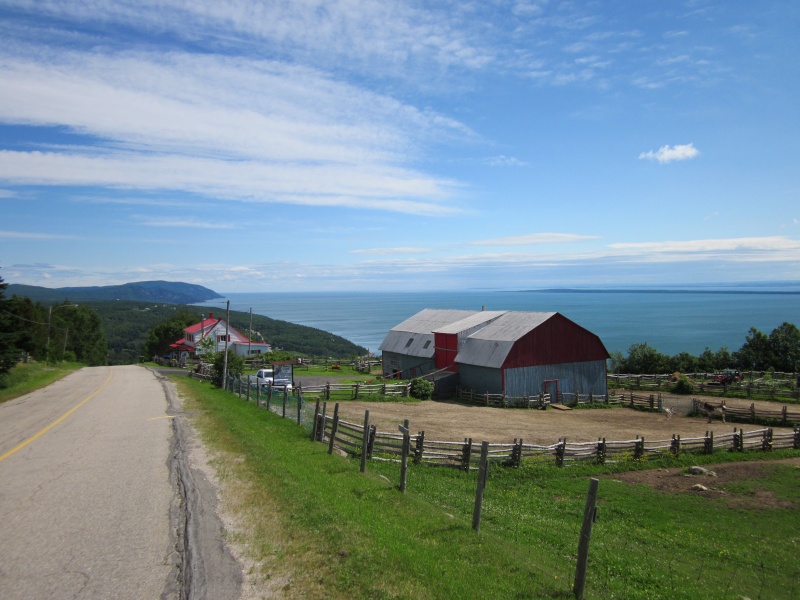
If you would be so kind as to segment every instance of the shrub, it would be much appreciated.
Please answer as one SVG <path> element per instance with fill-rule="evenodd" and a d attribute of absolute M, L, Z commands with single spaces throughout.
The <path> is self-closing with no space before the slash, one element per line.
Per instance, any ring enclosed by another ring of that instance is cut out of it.
<path fill-rule="evenodd" d="M 672 388 L 673 393 L 686 395 L 694 393 L 694 383 L 685 375 L 681 375 L 677 380 Z"/>
<path fill-rule="evenodd" d="M 412 398 L 423 400 L 431 399 L 434 389 L 433 384 L 428 380 L 421 378 L 416 378 L 411 381 L 409 392 Z"/>

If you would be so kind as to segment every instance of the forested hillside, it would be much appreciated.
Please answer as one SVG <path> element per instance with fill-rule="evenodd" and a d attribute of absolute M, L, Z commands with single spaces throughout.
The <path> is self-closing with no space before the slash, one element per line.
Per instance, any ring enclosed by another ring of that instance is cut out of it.
<path fill-rule="evenodd" d="M 203 286 L 179 282 L 157 281 L 145 281 L 107 286 L 49 288 L 17 284 L 9 284 L 6 292 L 8 296 L 16 295 L 22 297 L 27 297 L 34 301 L 50 304 L 61 302 L 67 298 L 73 302 L 121 301 L 164 302 L 175 304 L 184 304 L 197 303 L 222 297 L 218 293 Z"/>
<path fill-rule="evenodd" d="M 196 306 L 131 302 L 93 302 L 89 303 L 100 315 L 104 324 L 111 364 L 136 362 L 143 354 L 148 331 L 163 321 L 180 312 L 190 312 L 196 315 L 198 323 L 203 313 L 207 317 L 208 313 Z M 309 356 L 349 357 L 360 354 L 366 354 L 367 350 L 341 337 L 322 330 L 253 314 L 253 339 L 268 341 L 274 348 Z M 232 326 L 246 334 L 249 325 L 250 313 L 231 311 L 230 320 Z"/>

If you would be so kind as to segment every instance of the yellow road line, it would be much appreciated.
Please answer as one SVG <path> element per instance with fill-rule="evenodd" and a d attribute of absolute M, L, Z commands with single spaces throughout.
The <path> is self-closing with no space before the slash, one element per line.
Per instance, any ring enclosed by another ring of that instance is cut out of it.
<path fill-rule="evenodd" d="M 0 456 L 0 462 L 15 453 L 37 439 L 49 430 L 61 422 L 99 393 L 111 380 L 113 373 L 113 368 L 110 368 L 108 377 L 103 384 L 78 404 L 51 423 L 32 436 L 4 454 Z"/>

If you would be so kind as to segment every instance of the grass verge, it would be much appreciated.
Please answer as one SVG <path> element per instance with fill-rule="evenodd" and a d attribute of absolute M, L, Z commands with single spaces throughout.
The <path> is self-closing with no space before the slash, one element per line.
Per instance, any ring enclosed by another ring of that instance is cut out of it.
<path fill-rule="evenodd" d="M 16 398 L 46 386 L 64 377 L 70 373 L 85 366 L 78 363 L 59 363 L 52 365 L 37 363 L 20 364 L 11 369 L 4 379 L 4 387 L 0 388 L 0 403 Z"/>
<path fill-rule="evenodd" d="M 367 474 L 359 474 L 358 461 L 327 454 L 327 446 L 309 442 L 305 431 L 287 421 L 201 382 L 180 378 L 180 389 L 207 412 L 199 421 L 204 439 L 211 447 L 241 459 L 228 461 L 232 477 L 248 482 L 248 499 L 242 513 L 248 521 L 246 545 L 268 579 L 278 572 L 290 574 L 292 584 L 281 588 L 283 597 L 352 598 L 570 598 L 578 540 L 589 476 L 602 476 L 599 496 L 600 518 L 593 533 L 586 598 L 800 598 L 800 566 L 795 559 L 800 542 L 798 467 L 778 466 L 757 484 L 785 499 L 792 509 L 747 509 L 689 494 L 666 494 L 647 487 L 613 480 L 613 471 L 622 467 L 581 466 L 562 469 L 530 462 L 515 470 L 493 465 L 485 493 L 481 533 L 476 535 L 470 528 L 477 475 L 450 469 L 418 466 L 409 469 L 408 494 L 398 493 L 398 465 L 371 461 Z"/>

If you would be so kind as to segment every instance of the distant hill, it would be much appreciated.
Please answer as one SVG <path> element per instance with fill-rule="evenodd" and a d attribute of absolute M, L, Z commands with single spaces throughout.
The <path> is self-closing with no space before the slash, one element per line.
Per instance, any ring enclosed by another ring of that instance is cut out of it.
<path fill-rule="evenodd" d="M 46 303 L 60 302 L 66 299 L 76 302 L 91 302 L 116 300 L 178 304 L 192 304 L 223 297 L 219 294 L 202 286 L 179 282 L 157 281 L 144 281 L 119 285 L 105 286 L 49 288 L 17 284 L 9 284 L 6 293 L 6 298 L 14 295 L 30 298 L 34 301 Z"/>

